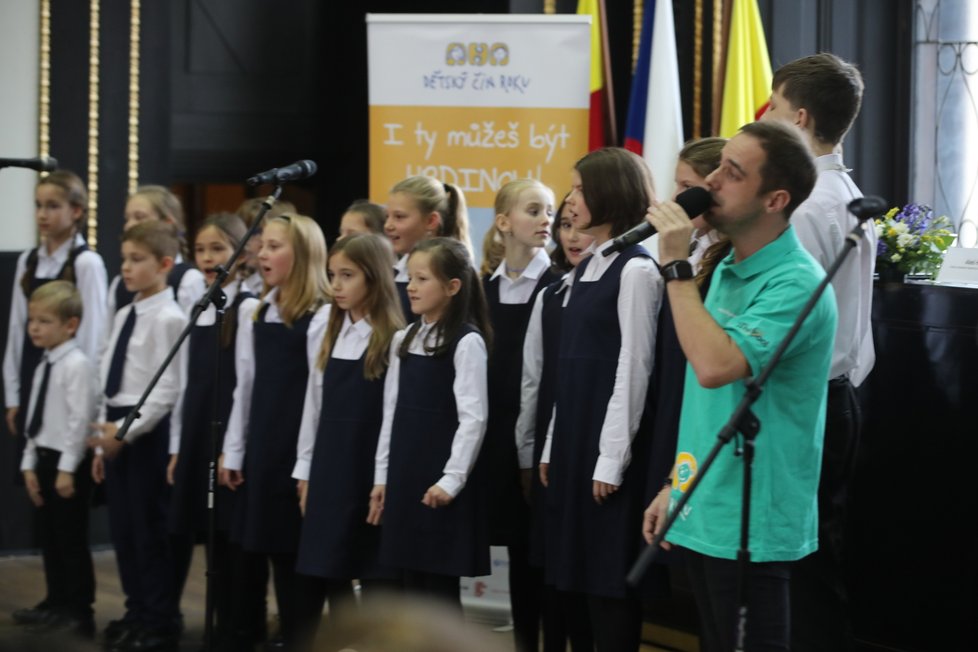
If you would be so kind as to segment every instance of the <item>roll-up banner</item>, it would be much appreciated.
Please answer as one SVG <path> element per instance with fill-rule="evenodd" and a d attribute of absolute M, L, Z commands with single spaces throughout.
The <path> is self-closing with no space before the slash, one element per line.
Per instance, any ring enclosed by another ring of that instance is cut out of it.
<path fill-rule="evenodd" d="M 538 179 L 553 189 L 558 204 L 568 189 L 572 164 L 587 152 L 588 133 L 590 17 L 575 15 L 438 15 L 368 14 L 369 128 L 370 199 L 384 205 L 392 185 L 411 175 L 431 176 L 462 189 L 469 207 L 473 241 L 477 250 L 483 234 L 492 222 L 495 193 L 510 180 L 528 177 Z"/>

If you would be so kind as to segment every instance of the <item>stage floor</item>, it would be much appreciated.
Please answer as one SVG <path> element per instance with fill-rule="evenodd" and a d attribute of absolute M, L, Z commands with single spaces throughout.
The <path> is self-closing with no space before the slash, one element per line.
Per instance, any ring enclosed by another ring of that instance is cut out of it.
<path fill-rule="evenodd" d="M 0 558 L 0 652 L 84 652 L 103 649 L 100 645 L 55 641 L 46 637 L 25 633 L 23 628 L 14 625 L 10 615 L 14 610 L 38 603 L 44 596 L 43 572 L 41 559 L 37 554 Z M 202 546 L 198 546 L 182 600 L 182 606 L 186 628 L 180 648 L 181 652 L 196 651 L 202 649 L 205 595 L 204 556 Z M 113 550 L 94 552 L 97 591 L 95 611 L 96 624 L 100 632 L 110 620 L 120 618 L 124 611 L 124 597 L 119 583 Z M 507 652 L 513 649 L 512 634 L 496 614 L 466 609 L 466 621 L 482 632 L 493 650 Z M 668 650 L 696 650 L 695 641 L 679 640 L 668 647 L 642 646 L 642 652 L 664 652 Z M 647 626 L 644 637 L 659 639 L 663 632 L 651 631 Z M 269 590 L 269 612 L 274 613 L 274 592 Z M 270 630 L 274 630 L 274 623 L 270 623 Z"/>

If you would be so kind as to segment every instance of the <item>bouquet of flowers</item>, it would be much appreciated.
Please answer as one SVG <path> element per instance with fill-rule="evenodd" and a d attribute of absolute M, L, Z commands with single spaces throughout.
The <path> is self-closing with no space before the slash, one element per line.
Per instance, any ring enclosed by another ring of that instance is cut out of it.
<path fill-rule="evenodd" d="M 908 274 L 917 274 L 931 278 L 935 276 L 941 264 L 944 252 L 954 239 L 949 219 L 945 216 L 935 217 L 932 209 L 925 205 L 911 203 L 901 207 L 893 207 L 884 215 L 874 220 L 877 239 L 877 271 L 895 270 Z"/>

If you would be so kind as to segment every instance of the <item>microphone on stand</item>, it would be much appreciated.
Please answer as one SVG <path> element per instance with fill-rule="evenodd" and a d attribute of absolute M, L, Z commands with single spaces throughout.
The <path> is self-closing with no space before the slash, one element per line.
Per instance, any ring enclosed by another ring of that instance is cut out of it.
<path fill-rule="evenodd" d="M 279 183 L 307 178 L 315 174 L 318 168 L 316 163 L 311 160 L 301 160 L 283 167 L 271 169 L 257 174 L 247 179 L 247 184 L 253 186 L 259 185 L 265 183 Z"/>
<path fill-rule="evenodd" d="M 852 200 L 847 207 L 849 212 L 853 215 L 860 221 L 878 217 L 884 214 L 890 208 L 885 199 L 878 196 L 866 196 Z"/>
<path fill-rule="evenodd" d="M 704 213 L 712 204 L 712 198 L 709 191 L 704 188 L 696 186 L 684 191 L 677 196 L 675 202 L 692 218 Z M 643 241 L 656 233 L 655 227 L 646 221 L 642 223 L 614 239 L 613 244 L 604 250 L 603 255 L 608 256 L 629 246 Z"/>
<path fill-rule="evenodd" d="M 0 158 L 0 168 L 9 167 L 14 167 L 31 169 L 40 172 L 50 172 L 58 169 L 58 161 L 52 157 L 45 156 L 41 157 L 27 159 L 5 158 Z"/>

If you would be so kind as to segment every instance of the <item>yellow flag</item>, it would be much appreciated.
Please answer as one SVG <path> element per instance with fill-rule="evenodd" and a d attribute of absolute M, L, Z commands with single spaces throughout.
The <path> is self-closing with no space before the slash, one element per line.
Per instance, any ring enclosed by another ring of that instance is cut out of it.
<path fill-rule="evenodd" d="M 772 73 L 763 27 L 755 0 L 734 0 L 733 4 L 728 45 L 719 136 L 731 137 L 745 124 L 754 121 L 769 99 L 771 91 Z"/>

